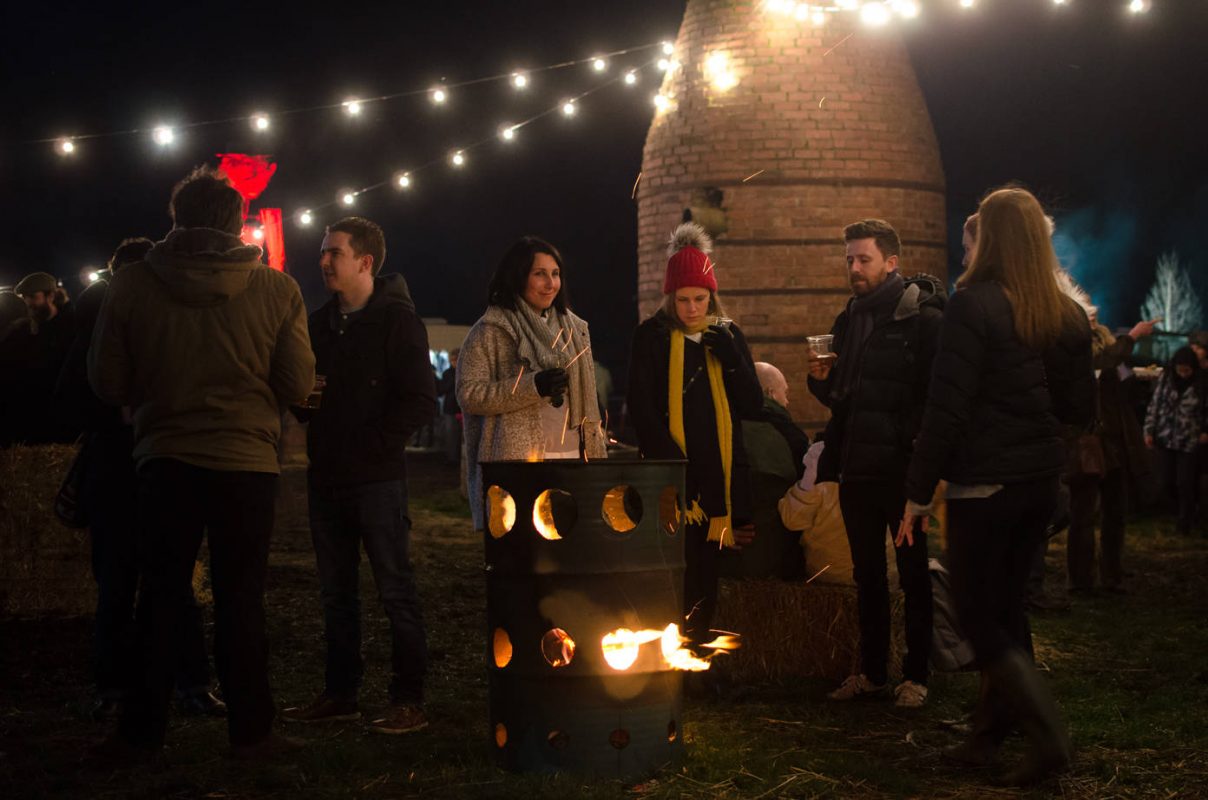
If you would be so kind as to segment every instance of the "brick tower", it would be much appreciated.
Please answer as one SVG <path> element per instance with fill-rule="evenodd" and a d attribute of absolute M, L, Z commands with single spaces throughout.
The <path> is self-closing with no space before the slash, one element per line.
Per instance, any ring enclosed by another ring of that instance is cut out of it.
<path fill-rule="evenodd" d="M 934 130 L 911 64 L 894 24 L 876 30 L 864 27 L 855 13 L 827 13 L 824 25 L 768 12 L 763 2 L 748 0 L 689 0 L 675 46 L 676 67 L 664 77 L 661 93 L 669 102 L 656 113 L 646 139 L 638 198 L 639 313 L 643 319 L 659 307 L 669 232 L 688 215 L 713 233 L 720 296 L 749 339 L 755 359 L 776 363 L 790 381 L 793 418 L 810 428 L 821 427 L 828 415 L 806 390 L 806 335 L 826 333 L 849 295 L 842 239 L 842 226 L 862 218 L 881 217 L 896 227 L 903 241 L 903 273 L 926 272 L 946 278 L 945 182 Z"/>

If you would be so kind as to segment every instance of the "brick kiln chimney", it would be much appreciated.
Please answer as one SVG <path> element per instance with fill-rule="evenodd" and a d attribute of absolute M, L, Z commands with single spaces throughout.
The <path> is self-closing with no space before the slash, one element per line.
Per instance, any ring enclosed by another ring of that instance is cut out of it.
<path fill-rule="evenodd" d="M 893 23 L 883 28 L 867 28 L 855 13 L 827 13 L 825 25 L 767 11 L 763 2 L 748 0 L 689 0 L 675 46 L 676 68 L 665 77 L 660 91 L 670 102 L 656 113 L 646 139 L 638 198 L 640 317 L 653 313 L 661 301 L 666 241 L 673 227 L 689 216 L 713 233 L 721 298 L 749 338 L 755 359 L 776 363 L 790 380 L 793 418 L 811 428 L 822 426 L 828 413 L 806 392 L 806 335 L 826 333 L 849 295 L 842 239 L 842 226 L 862 218 L 881 217 L 896 227 L 903 241 L 902 272 L 927 272 L 946 279 L 945 181 L 934 130 L 907 53 Z"/>

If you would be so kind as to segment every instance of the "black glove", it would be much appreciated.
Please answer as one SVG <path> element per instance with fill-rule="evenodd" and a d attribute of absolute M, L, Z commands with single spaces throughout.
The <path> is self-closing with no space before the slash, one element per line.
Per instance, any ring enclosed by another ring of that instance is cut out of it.
<path fill-rule="evenodd" d="M 738 367 L 740 358 L 733 335 L 725 326 L 716 325 L 710 325 L 702 335 L 701 342 L 726 369 L 734 369 Z"/>
<path fill-rule="evenodd" d="M 535 386 L 540 396 L 551 398 L 553 407 L 561 407 L 564 395 L 569 385 L 569 376 L 565 369 L 559 368 L 555 368 L 538 372 L 534 377 Z"/>

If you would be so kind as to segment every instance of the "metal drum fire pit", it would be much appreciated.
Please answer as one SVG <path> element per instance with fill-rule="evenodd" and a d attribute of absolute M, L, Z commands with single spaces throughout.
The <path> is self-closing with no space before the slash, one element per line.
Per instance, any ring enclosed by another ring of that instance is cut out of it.
<path fill-rule="evenodd" d="M 708 667 L 684 648 L 677 626 L 682 620 L 684 462 L 672 461 L 564 461 L 483 463 L 487 592 L 487 660 L 489 673 L 491 744 L 502 767 L 518 771 L 571 771 L 607 778 L 636 779 L 682 757 L 681 712 L 682 670 Z"/>

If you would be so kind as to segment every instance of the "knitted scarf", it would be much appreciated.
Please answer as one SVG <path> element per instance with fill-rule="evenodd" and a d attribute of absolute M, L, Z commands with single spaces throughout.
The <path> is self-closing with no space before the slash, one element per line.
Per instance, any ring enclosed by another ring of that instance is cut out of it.
<path fill-rule="evenodd" d="M 707 540 L 719 542 L 721 546 L 732 546 L 734 542 L 731 520 L 731 502 L 730 498 L 733 446 L 732 423 L 720 362 L 706 350 L 705 356 L 706 370 L 712 397 L 725 487 L 726 515 L 709 519 Z M 687 453 L 683 408 L 684 358 L 684 332 L 678 328 L 671 330 L 668 384 L 668 406 L 671 437 L 683 452 Z M 697 497 L 693 499 L 686 515 L 687 522 L 699 524 L 708 518 Z"/>
<path fill-rule="evenodd" d="M 563 313 L 551 307 L 548 313 L 556 315 L 556 327 L 551 328 L 545 319 L 522 299 L 518 299 L 515 311 L 493 306 L 488 309 L 487 319 L 495 312 L 504 319 L 516 337 L 518 360 L 533 373 L 559 367 L 567 369 L 569 376 L 567 425 L 569 429 L 580 429 L 584 422 L 598 424 L 600 420 L 596 392 L 592 352 L 582 352 L 588 348 L 588 342 L 579 330 L 578 321 L 570 311 Z"/>

